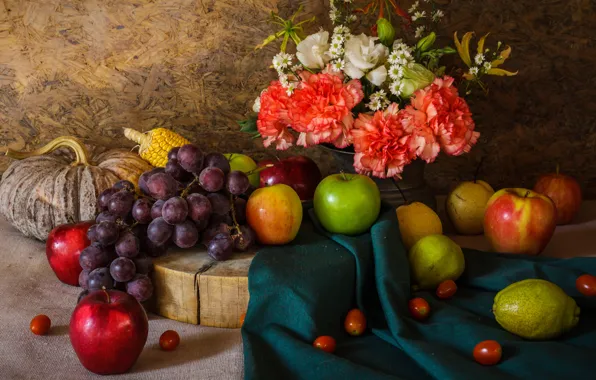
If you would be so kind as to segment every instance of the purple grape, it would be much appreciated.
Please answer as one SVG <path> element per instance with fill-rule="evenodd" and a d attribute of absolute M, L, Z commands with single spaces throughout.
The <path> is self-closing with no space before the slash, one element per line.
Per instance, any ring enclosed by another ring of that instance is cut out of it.
<path fill-rule="evenodd" d="M 188 205 L 185 199 L 178 197 L 174 197 L 167 200 L 164 204 L 162 208 L 162 216 L 165 221 L 169 224 L 173 225 L 181 223 L 185 221 L 187 217 L 188 213 Z"/>
<path fill-rule="evenodd" d="M 224 223 L 211 223 L 203 232 L 201 241 L 203 245 L 207 247 L 210 241 L 218 234 L 222 233 L 226 234 L 230 234 L 228 225 Z"/>
<path fill-rule="evenodd" d="M 142 240 L 142 251 L 151 257 L 159 257 L 164 255 L 167 251 L 167 247 L 164 243 L 164 245 L 158 245 L 152 242 L 149 238 L 146 238 Z"/>
<path fill-rule="evenodd" d="M 122 282 L 119 282 L 115 281 L 114 289 L 119 290 L 125 292 L 126 292 L 126 283 Z"/>
<path fill-rule="evenodd" d="M 115 246 L 115 251 L 119 257 L 131 258 L 137 256 L 140 250 L 140 245 L 139 240 L 131 231 L 126 231 L 122 233 Z"/>
<path fill-rule="evenodd" d="M 235 237 L 234 242 L 235 248 L 241 251 L 246 251 L 255 244 L 256 240 L 256 234 L 250 226 L 246 225 L 241 225 L 239 228 L 239 234 Z"/>
<path fill-rule="evenodd" d="M 219 215 L 225 215 L 230 212 L 231 207 L 229 198 L 227 196 L 220 193 L 211 193 L 207 195 L 207 196 L 212 206 L 212 213 Z"/>
<path fill-rule="evenodd" d="M 101 245 L 106 246 L 113 244 L 118 240 L 119 235 L 119 231 L 117 223 L 107 221 L 103 221 L 97 224 L 96 231 L 97 240 Z"/>
<path fill-rule="evenodd" d="M 105 287 L 107 289 L 112 289 L 114 285 L 114 281 L 109 272 L 108 268 L 103 267 L 101 268 L 97 268 L 90 272 L 88 280 L 88 288 L 90 291 L 103 289 L 101 288 Z"/>
<path fill-rule="evenodd" d="M 90 271 L 88 270 L 83 270 L 79 275 L 79 285 L 82 289 L 87 290 L 88 288 L 88 279 Z"/>
<path fill-rule="evenodd" d="M 211 218 L 210 219 L 210 223 L 224 223 L 227 225 L 231 226 L 235 223 L 233 223 L 233 219 L 230 212 L 229 214 L 222 215 L 212 214 Z"/>
<path fill-rule="evenodd" d="M 216 260 L 221 261 L 229 259 L 233 253 L 234 242 L 229 234 L 219 233 L 210 241 L 207 247 L 209 256 Z"/>
<path fill-rule="evenodd" d="M 92 224 L 87 231 L 86 235 L 88 239 L 90 242 L 94 242 L 97 241 L 97 231 L 96 233 L 97 224 Z"/>
<path fill-rule="evenodd" d="M 229 173 L 226 178 L 226 190 L 230 193 L 234 195 L 238 195 L 242 194 L 246 192 L 250 186 L 250 182 L 248 177 L 243 171 L 234 170 Z"/>
<path fill-rule="evenodd" d="M 222 154 L 217 152 L 213 152 L 206 155 L 204 161 L 204 167 L 216 167 L 222 170 L 224 174 L 228 174 L 231 170 L 229 162 L 227 158 Z"/>
<path fill-rule="evenodd" d="M 135 263 L 136 273 L 141 274 L 149 274 L 152 269 L 152 258 L 146 255 L 142 254 L 133 259 L 134 265 Z"/>
<path fill-rule="evenodd" d="M 169 160 L 165 167 L 165 171 L 166 173 L 171 175 L 174 179 L 178 181 L 183 181 L 181 182 L 188 180 L 191 176 L 191 174 L 184 170 L 179 164 L 176 160 Z"/>
<path fill-rule="evenodd" d="M 146 224 L 137 224 L 137 225 L 131 228 L 131 232 L 138 238 L 141 239 L 147 236 L 147 229 L 148 225 Z"/>
<path fill-rule="evenodd" d="M 110 264 L 110 272 L 111 276 L 115 281 L 120 282 L 125 282 L 129 281 L 133 278 L 136 273 L 136 267 L 134 263 L 131 259 L 123 257 L 119 257 Z"/>
<path fill-rule="evenodd" d="M 197 242 L 199 238 L 199 233 L 195 223 L 189 220 L 187 220 L 182 223 L 178 224 L 174 227 L 174 231 L 172 236 L 172 240 L 174 244 L 180 248 L 189 248 L 194 246 Z"/>
<path fill-rule="evenodd" d="M 117 190 L 113 188 L 110 188 L 103 190 L 100 194 L 98 198 L 98 206 L 100 211 L 107 211 L 109 202 L 111 196 L 117 192 Z"/>
<path fill-rule="evenodd" d="M 105 212 L 101 212 L 96 218 L 96 223 L 98 223 L 98 224 L 105 221 L 110 222 L 116 222 L 118 218 L 119 217 L 107 211 L 103 211 Z"/>
<path fill-rule="evenodd" d="M 145 172 L 140 176 L 138 181 L 138 185 L 142 193 L 146 195 L 149 195 L 149 191 L 147 187 L 147 180 L 154 174 L 160 173 L 164 173 L 166 169 L 162 168 L 156 168 L 149 171 Z"/>
<path fill-rule="evenodd" d="M 124 217 L 128 215 L 132 208 L 135 199 L 134 194 L 129 191 L 125 190 L 119 190 L 116 194 L 112 195 L 108 204 L 108 211 L 111 213 L 120 217 Z"/>
<path fill-rule="evenodd" d="M 178 150 L 176 159 L 177 159 L 182 168 L 188 172 L 196 174 L 200 173 L 203 168 L 204 155 L 202 151 L 195 145 L 191 144 L 184 145 Z"/>
<path fill-rule="evenodd" d="M 77 304 L 80 303 L 81 300 L 89 294 L 89 290 L 85 289 L 86 290 L 81 291 L 77 299 Z"/>
<path fill-rule="evenodd" d="M 151 218 L 154 219 L 155 219 L 162 216 L 162 210 L 163 204 L 166 202 L 163 200 L 157 200 L 153 205 L 151 209 Z"/>
<path fill-rule="evenodd" d="M 155 244 L 160 246 L 165 245 L 170 238 L 173 232 L 173 226 L 169 224 L 161 217 L 160 217 L 153 220 L 149 225 L 147 231 L 147 237 Z"/>
<path fill-rule="evenodd" d="M 174 147 L 169 151 L 167 156 L 168 160 L 177 160 L 177 154 L 180 148 L 178 147 Z"/>
<path fill-rule="evenodd" d="M 91 245 L 83 249 L 79 257 L 79 263 L 82 269 L 87 271 L 91 271 L 98 268 L 107 266 L 110 262 L 110 258 L 106 250 L 98 246 L 94 245 Z"/>
<path fill-rule="evenodd" d="M 139 302 L 143 302 L 147 300 L 152 296 L 153 292 L 153 285 L 150 279 L 147 275 L 137 274 L 132 280 L 126 283 L 126 292 L 136 298 Z"/>
<path fill-rule="evenodd" d="M 140 198 L 133 203 L 132 212 L 132 216 L 134 220 L 141 224 L 146 224 L 150 223 L 152 219 L 151 214 L 152 205 L 151 201 L 146 198 Z"/>
<path fill-rule="evenodd" d="M 234 207 L 236 219 L 237 222 L 241 224 L 245 222 L 246 220 L 246 206 L 247 202 L 245 199 L 241 198 L 236 198 L 234 201 Z"/>
<path fill-rule="evenodd" d="M 193 221 L 197 222 L 206 220 L 207 222 L 212 212 L 212 207 L 211 203 L 208 198 L 204 195 L 195 193 L 187 196 L 186 201 L 188 205 L 188 215 Z"/>
<path fill-rule="evenodd" d="M 225 176 L 224 172 L 220 169 L 216 167 L 207 167 L 200 172 L 199 178 L 199 182 L 202 188 L 207 191 L 213 193 L 220 191 L 224 187 L 225 181 Z"/>
<path fill-rule="evenodd" d="M 135 189 L 135 185 L 131 182 L 127 180 L 120 180 L 113 185 L 113 189 L 120 190 L 124 189 L 130 191 L 134 191 Z"/>
<path fill-rule="evenodd" d="M 195 222 L 196 228 L 197 226 L 197 230 L 200 232 L 204 230 L 208 227 L 209 223 L 209 219 L 205 219 L 200 221 Z"/>
<path fill-rule="evenodd" d="M 151 197 L 158 199 L 166 200 L 176 195 L 178 188 L 178 182 L 170 175 L 166 173 L 158 173 L 151 176 L 147 181 L 147 188 Z"/>

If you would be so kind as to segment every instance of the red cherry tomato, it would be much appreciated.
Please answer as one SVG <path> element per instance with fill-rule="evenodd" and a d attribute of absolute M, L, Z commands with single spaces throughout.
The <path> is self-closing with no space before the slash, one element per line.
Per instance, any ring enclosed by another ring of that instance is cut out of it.
<path fill-rule="evenodd" d="M 30 325 L 30 330 L 36 335 L 46 335 L 49 330 L 51 326 L 51 321 L 49 317 L 45 315 L 37 315 L 31 320 Z"/>
<path fill-rule="evenodd" d="M 576 287 L 581 294 L 592 297 L 596 297 L 596 276 L 585 274 L 578 277 L 576 281 Z"/>
<path fill-rule="evenodd" d="M 166 330 L 160 337 L 159 343 L 162 350 L 167 351 L 172 351 L 176 349 L 180 342 L 180 338 L 178 333 L 173 330 Z"/>
<path fill-rule="evenodd" d="M 492 365 L 496 364 L 501 360 L 502 354 L 502 350 L 501 346 L 497 341 L 491 340 L 487 340 L 479 343 L 475 346 L 473 353 L 474 359 L 479 363 L 485 365 Z"/>
<path fill-rule="evenodd" d="M 240 328 L 241 327 L 243 326 L 246 315 L 246 313 L 242 313 L 240 316 L 239 320 L 240 324 Z"/>
<path fill-rule="evenodd" d="M 335 350 L 336 346 L 336 342 L 334 338 L 330 336 L 320 336 L 313 342 L 313 346 L 329 353 L 333 353 Z"/>
<path fill-rule="evenodd" d="M 351 335 L 356 336 L 362 335 L 366 328 L 366 319 L 363 313 L 358 309 L 353 309 L 348 312 L 344 322 L 344 327 L 347 332 Z"/>
<path fill-rule="evenodd" d="M 410 312 L 413 317 L 418 320 L 423 320 L 429 317 L 430 311 L 430 306 L 426 300 L 422 298 L 418 297 L 410 300 L 408 304 Z"/>
<path fill-rule="evenodd" d="M 437 297 L 441 299 L 448 299 L 452 297 L 457 291 L 457 287 L 456 283 L 452 280 L 446 280 L 441 283 L 437 288 L 436 293 Z"/>

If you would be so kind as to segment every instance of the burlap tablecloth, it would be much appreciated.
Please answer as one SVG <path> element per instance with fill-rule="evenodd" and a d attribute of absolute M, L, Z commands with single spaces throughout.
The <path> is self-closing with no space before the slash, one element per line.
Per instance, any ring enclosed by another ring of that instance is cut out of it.
<path fill-rule="evenodd" d="M 130 373 L 116 377 L 103 377 L 91 374 L 81 366 L 70 344 L 68 336 L 68 323 L 80 289 L 59 282 L 47 263 L 44 244 L 25 238 L 4 221 L 0 220 L 0 380 L 27 379 L 59 380 L 82 379 L 187 379 L 216 380 L 239 379 L 243 377 L 242 341 L 239 329 L 220 329 L 203 327 L 172 321 L 150 314 L 149 337 L 144 351 Z M 559 227 L 544 254 L 552 257 L 596 256 L 596 202 L 586 202 L 574 225 Z M 28 325 L 32 317 L 40 313 L 47 314 L 52 320 L 51 333 L 47 336 L 39 337 L 30 333 Z M 175 352 L 164 352 L 159 349 L 158 340 L 161 333 L 168 329 L 177 330 L 181 337 L 181 344 Z M 487 249 L 486 241 L 481 237 L 452 236 L 458 243 L 469 248 Z"/>

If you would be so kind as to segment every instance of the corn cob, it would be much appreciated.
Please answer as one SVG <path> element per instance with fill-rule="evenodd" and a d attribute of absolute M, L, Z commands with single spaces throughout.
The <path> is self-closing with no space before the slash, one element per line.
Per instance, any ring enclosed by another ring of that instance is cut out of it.
<path fill-rule="evenodd" d="M 139 155 L 145 160 L 155 167 L 164 167 L 168 161 L 167 156 L 169 152 L 172 148 L 181 146 L 190 143 L 190 141 L 170 130 L 163 128 L 157 128 L 144 133 L 135 130 L 130 128 L 124 128 L 124 136 L 140 145 L 139 151 Z"/>

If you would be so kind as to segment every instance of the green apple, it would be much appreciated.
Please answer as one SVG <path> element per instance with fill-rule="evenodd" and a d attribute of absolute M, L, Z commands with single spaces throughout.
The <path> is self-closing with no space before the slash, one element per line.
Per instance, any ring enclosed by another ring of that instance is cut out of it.
<path fill-rule="evenodd" d="M 313 203 L 315 213 L 322 226 L 330 232 L 348 235 L 356 235 L 366 232 L 378 218 L 380 211 L 381 199 L 379 190 L 375 182 L 367 176 L 358 174 L 339 173 L 327 176 L 320 182 L 315 191 Z"/>
<path fill-rule="evenodd" d="M 256 162 L 250 157 L 246 155 L 235 153 L 227 153 L 223 155 L 229 160 L 231 170 L 238 170 L 246 173 L 252 171 L 257 168 Z M 249 176 L 250 183 L 254 186 L 258 188 L 260 183 L 259 171 L 250 175 Z"/>

